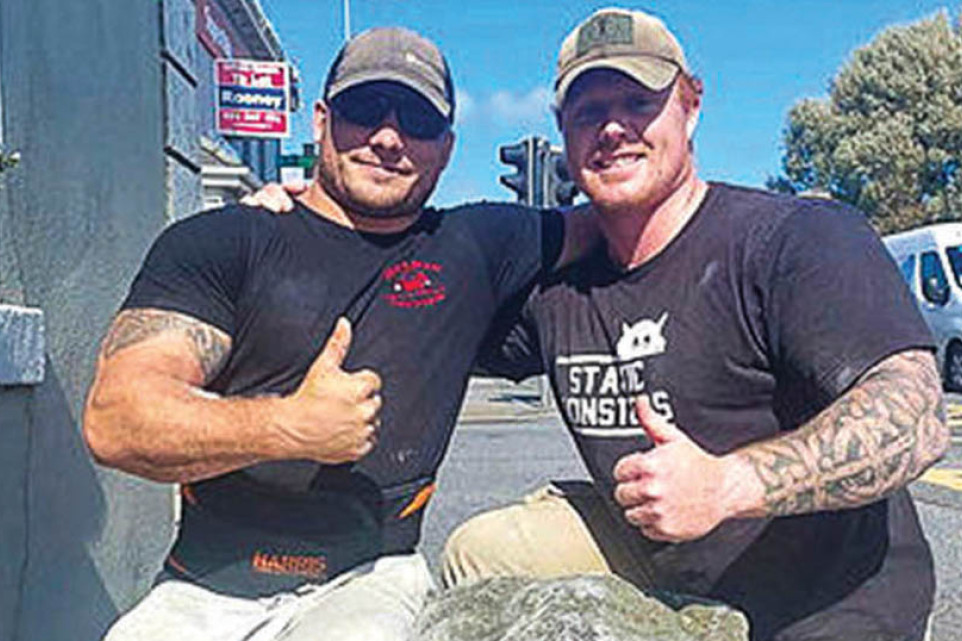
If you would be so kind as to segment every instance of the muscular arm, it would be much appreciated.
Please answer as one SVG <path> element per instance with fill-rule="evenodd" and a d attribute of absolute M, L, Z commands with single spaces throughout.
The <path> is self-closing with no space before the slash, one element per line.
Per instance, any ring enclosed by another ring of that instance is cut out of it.
<path fill-rule="evenodd" d="M 728 518 L 780 516 L 858 507 L 879 500 L 916 478 L 946 451 L 949 439 L 939 381 L 933 358 L 928 352 L 911 350 L 887 358 L 864 375 L 859 382 L 808 423 L 794 431 L 743 447 L 725 456 L 715 456 L 699 447 L 684 431 L 653 412 L 646 403 L 639 403 L 639 419 L 655 446 L 649 451 L 625 455 L 615 466 L 615 499 L 625 510 L 625 518 L 652 539 L 680 542 L 701 537 Z"/>
<path fill-rule="evenodd" d="M 745 470 L 757 495 L 741 511 L 747 515 L 782 515 L 849 508 L 867 504 L 891 493 L 913 480 L 945 453 L 949 442 L 939 376 L 932 356 L 929 352 L 911 350 L 889 357 L 866 373 L 857 384 L 813 419 L 798 429 L 774 439 L 750 445 L 734 453 L 738 458 L 748 464 Z"/>
<path fill-rule="evenodd" d="M 183 314 L 151 309 L 135 309 L 121 312 L 112 325 L 102 345 L 94 382 L 87 399 L 84 421 L 84 432 L 91 450 L 99 462 L 157 481 L 190 481 L 227 472 L 271 456 L 271 440 L 263 433 L 273 399 L 233 399 L 229 401 L 203 391 L 202 387 L 216 376 L 230 350 L 231 340 L 224 332 Z"/>
<path fill-rule="evenodd" d="M 291 458 L 306 458 L 327 462 L 351 461 L 367 453 L 380 400 L 375 397 L 380 383 L 370 371 L 348 374 L 338 369 L 350 342 L 349 325 L 346 339 L 336 331 L 297 392 L 287 397 L 220 397 L 203 390 L 225 363 L 232 340 L 220 330 L 184 314 L 153 309 L 131 309 L 117 315 L 100 350 L 95 378 L 86 402 L 83 431 L 90 450 L 100 463 L 157 481 L 187 482 L 226 473 L 258 462 Z"/>
<path fill-rule="evenodd" d="M 231 339 L 227 334 L 217 328 L 180 313 L 150 309 L 137 309 L 121 312 L 111 326 L 101 346 L 100 363 L 112 357 L 125 348 L 142 343 L 158 336 L 176 337 L 190 353 L 190 360 L 199 366 L 200 372 L 192 372 L 191 381 L 201 386 L 210 382 L 222 368 L 231 347 Z"/>

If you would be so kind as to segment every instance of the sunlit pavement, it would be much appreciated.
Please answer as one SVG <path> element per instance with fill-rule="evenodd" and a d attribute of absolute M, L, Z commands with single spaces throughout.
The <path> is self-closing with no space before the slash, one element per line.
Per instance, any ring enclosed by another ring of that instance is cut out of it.
<path fill-rule="evenodd" d="M 962 641 L 962 396 L 950 393 L 947 397 L 947 414 L 952 433 L 952 446 L 946 456 L 912 485 L 911 490 L 915 498 L 925 531 L 933 550 L 938 582 L 936 606 L 934 611 L 933 641 Z"/>
<path fill-rule="evenodd" d="M 942 496 L 942 502 L 950 503 L 962 510 L 962 397 L 956 394 L 948 394 L 947 399 L 947 418 L 952 434 L 952 446 L 946 456 L 938 463 L 924 474 L 916 484 L 916 488 L 928 486 L 934 489 L 950 490 L 950 494 L 938 494 L 930 496 L 926 492 L 921 492 L 922 496 L 934 500 L 936 496 Z"/>

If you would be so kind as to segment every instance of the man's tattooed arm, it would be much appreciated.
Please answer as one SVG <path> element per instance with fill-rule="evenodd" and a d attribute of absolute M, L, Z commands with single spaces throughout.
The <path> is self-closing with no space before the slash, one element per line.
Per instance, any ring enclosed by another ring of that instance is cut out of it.
<path fill-rule="evenodd" d="M 223 332 L 182 314 L 149 309 L 128 310 L 118 316 L 104 342 L 84 412 L 83 433 L 91 453 L 99 463 L 156 481 L 189 482 L 220 475 L 266 461 L 307 459 L 330 465 L 357 460 L 369 453 L 375 445 L 381 404 L 379 376 L 371 370 L 345 371 L 340 368 L 352 344 L 351 325 L 346 319 L 340 319 L 296 390 L 286 395 L 243 396 L 210 394 L 202 388 L 220 372 L 230 350 L 230 338 Z"/>
<path fill-rule="evenodd" d="M 764 489 L 764 514 L 774 516 L 850 508 L 867 504 L 887 495 L 916 478 L 943 455 L 949 443 L 941 385 L 933 356 L 922 350 L 910 350 L 889 357 L 866 373 L 853 387 L 812 420 L 794 431 L 771 440 L 750 445 L 736 453 L 749 463 Z"/>
<path fill-rule="evenodd" d="M 175 312 L 156 309 L 130 309 L 118 314 L 103 342 L 101 351 L 103 358 L 108 359 L 125 348 L 138 344 L 166 333 L 182 336 L 187 342 L 203 373 L 203 384 L 210 383 L 224 365 L 231 346 L 231 339 L 225 332 L 189 316 Z"/>
<path fill-rule="evenodd" d="M 215 378 L 226 362 L 231 346 L 231 339 L 225 332 L 184 314 L 163 310 L 142 308 L 122 311 L 114 320 L 102 344 L 95 377 L 88 396 L 84 416 L 84 433 L 89 449 L 99 463 L 158 481 L 190 481 L 223 473 L 262 460 L 263 449 L 258 441 L 261 426 L 266 420 L 257 399 L 227 399 L 205 392 L 202 388 Z"/>

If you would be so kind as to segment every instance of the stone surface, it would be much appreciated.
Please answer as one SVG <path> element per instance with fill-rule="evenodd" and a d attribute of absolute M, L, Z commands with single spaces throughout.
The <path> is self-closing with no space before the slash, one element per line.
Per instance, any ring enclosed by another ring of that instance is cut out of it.
<path fill-rule="evenodd" d="M 42 382 L 44 375 L 44 317 L 41 309 L 0 304 L 0 385 L 32 385 Z"/>
<path fill-rule="evenodd" d="M 727 606 L 669 594 L 648 595 L 616 576 L 578 576 L 563 579 L 541 580 L 513 577 L 494 578 L 432 595 L 416 624 L 418 641 L 628 641 L 747 641 L 748 623 L 744 615 Z"/>

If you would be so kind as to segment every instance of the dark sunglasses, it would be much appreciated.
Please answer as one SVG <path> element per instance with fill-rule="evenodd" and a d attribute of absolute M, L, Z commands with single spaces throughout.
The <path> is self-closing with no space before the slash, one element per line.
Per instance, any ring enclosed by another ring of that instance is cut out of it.
<path fill-rule="evenodd" d="M 450 123 L 427 100 L 413 95 L 371 87 L 360 87 L 354 89 L 350 89 L 334 97 L 331 103 L 334 110 L 337 114 L 355 125 L 372 128 L 382 123 L 392 111 L 396 114 L 400 130 L 406 135 L 415 138 L 425 140 L 437 138 L 448 129 Z"/>

